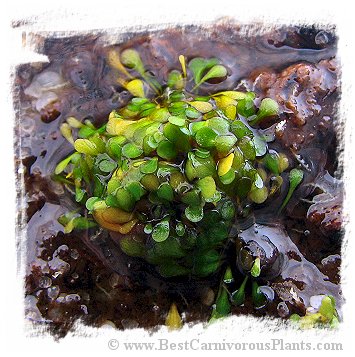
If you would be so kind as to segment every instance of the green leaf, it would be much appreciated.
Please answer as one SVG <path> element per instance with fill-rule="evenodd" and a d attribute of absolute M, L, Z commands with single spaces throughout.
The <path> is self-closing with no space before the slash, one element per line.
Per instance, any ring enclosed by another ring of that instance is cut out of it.
<path fill-rule="evenodd" d="M 159 187 L 157 191 L 157 194 L 159 198 L 169 201 L 173 201 L 174 199 L 174 192 L 171 186 L 167 183 L 162 183 Z"/>
<path fill-rule="evenodd" d="M 207 126 L 212 129 L 220 135 L 225 135 L 229 134 L 229 132 L 230 126 L 228 121 L 222 118 L 217 117 L 213 117 L 213 118 L 207 120 Z"/>
<path fill-rule="evenodd" d="M 193 136 L 195 136 L 198 131 L 202 128 L 207 126 L 207 121 L 200 121 L 198 122 L 194 122 L 190 123 L 189 128 L 190 131 Z"/>
<path fill-rule="evenodd" d="M 93 227 L 97 226 L 96 222 L 88 218 L 84 217 L 75 217 L 74 220 L 73 224 L 75 229 L 85 230 L 90 228 Z"/>
<path fill-rule="evenodd" d="M 238 145 L 243 154 L 246 159 L 251 160 L 255 160 L 256 156 L 256 152 L 255 148 L 254 143 L 249 137 L 246 136 L 239 140 Z"/>
<path fill-rule="evenodd" d="M 174 70 L 169 73 L 167 83 L 168 87 L 178 89 L 182 89 L 184 86 L 184 81 L 181 72 L 177 71 L 178 70 Z"/>
<path fill-rule="evenodd" d="M 186 228 L 184 224 L 180 222 L 178 222 L 175 227 L 176 234 L 181 237 L 182 236 L 185 234 Z"/>
<path fill-rule="evenodd" d="M 121 158 L 122 148 L 121 144 L 122 145 L 126 139 L 118 136 L 119 137 L 113 137 L 108 140 L 106 144 L 107 152 L 113 159 L 118 160 Z"/>
<path fill-rule="evenodd" d="M 94 156 L 99 154 L 100 152 L 96 144 L 88 139 L 77 139 L 74 144 L 74 146 L 75 150 L 81 153 Z"/>
<path fill-rule="evenodd" d="M 236 137 L 233 135 L 222 135 L 224 136 L 219 136 L 216 138 L 215 145 L 217 150 L 221 155 L 226 156 L 232 149 L 236 143 L 237 141 Z"/>
<path fill-rule="evenodd" d="M 75 157 L 80 158 L 80 154 L 78 153 L 73 153 L 66 158 L 62 160 L 62 161 L 58 163 L 55 169 L 55 174 L 58 175 L 64 171 L 69 164 Z"/>
<path fill-rule="evenodd" d="M 175 116 L 170 116 L 168 119 L 168 121 L 172 124 L 176 125 L 177 126 L 184 126 L 186 122 L 187 121 L 183 118 Z"/>
<path fill-rule="evenodd" d="M 318 312 L 323 316 L 325 317 L 327 321 L 331 321 L 335 313 L 335 305 L 333 300 L 329 296 L 325 296 L 322 300 L 320 307 Z"/>
<path fill-rule="evenodd" d="M 267 169 L 269 169 L 273 174 L 278 175 L 279 175 L 278 155 L 276 152 L 275 152 L 270 152 L 264 157 L 263 162 Z"/>
<path fill-rule="evenodd" d="M 236 120 L 232 122 L 230 128 L 231 132 L 239 139 L 243 138 L 245 136 L 250 136 L 253 134 L 251 130 L 240 120 Z"/>
<path fill-rule="evenodd" d="M 121 60 L 123 65 L 127 67 L 135 70 L 142 75 L 143 75 L 145 71 L 143 63 L 139 54 L 136 50 L 132 49 L 127 49 L 121 52 Z"/>
<path fill-rule="evenodd" d="M 208 59 L 198 57 L 191 60 L 188 65 L 189 68 L 192 73 L 194 80 L 195 84 L 201 83 L 200 82 L 204 73 L 214 66 L 218 64 L 218 59 L 214 58 Z"/>
<path fill-rule="evenodd" d="M 255 278 L 259 277 L 261 270 L 260 263 L 260 259 L 261 258 L 257 257 L 254 262 L 251 269 L 251 275 Z"/>
<path fill-rule="evenodd" d="M 202 220 L 204 214 L 203 212 L 203 208 L 200 206 L 187 206 L 185 210 L 185 215 L 188 220 L 194 223 L 198 222 Z"/>
<path fill-rule="evenodd" d="M 197 186 L 201 191 L 202 196 L 206 199 L 212 198 L 216 191 L 216 185 L 214 180 L 211 176 L 207 176 L 197 181 Z"/>
<path fill-rule="evenodd" d="M 189 154 L 188 152 L 188 158 L 185 169 L 188 180 L 192 181 L 193 179 L 197 177 L 199 178 L 203 178 L 207 176 L 214 176 L 216 172 L 216 166 L 215 162 L 211 156 L 204 158 L 199 157 L 190 152 Z M 187 172 L 190 171 L 192 172 Z"/>
<path fill-rule="evenodd" d="M 91 127 L 84 125 L 86 126 L 81 127 L 79 131 L 78 132 L 78 137 L 81 138 L 87 138 L 95 134 L 96 133 L 96 129 L 90 128 Z"/>
<path fill-rule="evenodd" d="M 141 182 L 145 189 L 146 189 L 149 191 L 156 191 L 158 188 L 160 183 L 156 175 L 152 174 L 146 174 L 142 179 L 141 177 Z"/>
<path fill-rule="evenodd" d="M 265 202 L 268 196 L 268 191 L 267 187 L 264 187 L 260 188 L 253 188 L 249 193 L 249 198 L 254 202 L 258 204 Z"/>
<path fill-rule="evenodd" d="M 217 138 L 218 134 L 210 128 L 206 127 L 202 127 L 204 128 L 199 129 L 196 134 L 196 141 L 199 146 L 206 148 L 211 148 L 214 146 L 216 138 Z"/>
<path fill-rule="evenodd" d="M 140 171 L 145 174 L 153 173 L 157 170 L 158 164 L 158 158 L 154 157 L 155 158 L 150 159 L 146 162 L 140 166 Z"/>
<path fill-rule="evenodd" d="M 108 194 L 105 199 L 105 204 L 110 207 L 119 207 L 116 196 L 112 194 Z"/>
<path fill-rule="evenodd" d="M 233 202 L 229 200 L 226 200 L 222 205 L 220 209 L 220 212 L 223 219 L 227 220 L 231 220 L 234 218 L 235 214 L 235 207 Z"/>
<path fill-rule="evenodd" d="M 170 221 L 164 220 L 154 226 L 152 233 L 152 237 L 154 241 L 158 242 L 162 242 L 166 240 L 169 236 L 170 231 L 169 222 Z"/>
<path fill-rule="evenodd" d="M 216 303 L 216 310 L 217 312 L 221 317 L 226 316 L 230 313 L 231 309 L 231 305 L 230 305 L 228 293 L 226 289 L 222 283 L 221 285 L 217 296 Z"/>
<path fill-rule="evenodd" d="M 295 168 L 291 170 L 289 176 L 289 181 L 290 183 L 288 192 L 286 197 L 283 202 L 283 203 L 278 212 L 280 213 L 287 204 L 294 192 L 298 185 L 302 182 L 304 174 L 302 170 Z"/>
<path fill-rule="evenodd" d="M 238 306 L 244 304 L 245 298 L 245 288 L 248 278 L 246 275 L 239 289 L 232 293 L 232 294 L 231 298 L 233 303 Z"/>
<path fill-rule="evenodd" d="M 130 212 L 133 210 L 135 204 L 135 200 L 134 199 L 128 190 L 122 188 L 117 190 L 116 195 L 118 206 L 125 211 Z"/>
<path fill-rule="evenodd" d="M 265 155 L 265 154 L 267 150 L 267 145 L 266 141 L 262 136 L 258 135 L 254 135 L 253 139 L 252 139 L 255 149 L 257 158 L 262 156 Z"/>
<path fill-rule="evenodd" d="M 230 184 L 234 181 L 236 176 L 235 174 L 235 170 L 232 168 L 225 174 L 219 177 L 221 182 L 225 185 L 229 185 Z"/>
<path fill-rule="evenodd" d="M 236 181 L 236 193 L 238 197 L 243 198 L 247 197 L 248 194 L 252 186 L 252 182 L 250 178 L 244 176 L 242 177 Z"/>
<path fill-rule="evenodd" d="M 194 151 L 196 156 L 203 159 L 211 157 L 209 156 L 211 155 L 209 150 L 201 149 L 203 148 L 199 148 Z"/>
<path fill-rule="evenodd" d="M 103 172 L 108 173 L 109 173 L 116 169 L 117 165 L 118 164 L 110 159 L 104 159 L 100 161 L 98 165 L 100 170 Z"/>
<path fill-rule="evenodd" d="M 119 243 L 121 250 L 127 255 L 133 257 L 143 257 L 145 253 L 145 247 L 143 243 L 141 242 L 136 241 L 133 236 L 123 236 L 125 237 L 120 238 Z"/>
<path fill-rule="evenodd" d="M 165 124 L 164 127 L 163 132 L 165 136 L 168 140 L 174 144 L 175 148 L 176 151 L 185 152 L 189 150 L 190 150 L 190 133 L 187 128 L 178 126 L 169 122 L 169 123 Z"/>
<path fill-rule="evenodd" d="M 174 159 L 175 158 L 177 154 L 176 149 L 174 144 L 167 140 L 164 140 L 160 142 L 157 148 L 157 154 L 162 158 L 168 160 Z"/>
<path fill-rule="evenodd" d="M 151 223 L 149 223 L 145 225 L 144 229 L 144 233 L 148 234 L 152 233 L 153 229 L 153 227 Z"/>
<path fill-rule="evenodd" d="M 99 201 L 102 200 L 98 197 L 90 197 L 86 202 L 86 207 L 88 211 L 93 211 L 94 207 L 94 204 Z"/>
<path fill-rule="evenodd" d="M 227 69 L 222 65 L 216 65 L 212 67 L 200 81 L 198 84 L 199 85 L 206 81 L 207 81 L 214 78 L 223 78 L 227 76 Z"/>
<path fill-rule="evenodd" d="M 223 279 L 223 283 L 228 285 L 234 282 L 234 280 L 231 268 L 228 266 L 225 272 Z"/>
<path fill-rule="evenodd" d="M 75 190 L 75 200 L 76 202 L 80 202 L 83 199 L 86 192 L 85 190 L 80 188 L 81 187 L 76 187 Z"/>
<path fill-rule="evenodd" d="M 252 92 L 248 92 L 246 97 L 238 102 L 236 107 L 237 113 L 246 118 L 254 116 L 255 112 L 255 107 L 254 102 L 253 100 L 255 96 L 253 92 L 253 95 L 252 95 L 248 93 L 252 93 Z"/>
<path fill-rule="evenodd" d="M 256 281 L 253 281 L 252 286 L 252 299 L 255 307 L 260 308 L 265 306 L 267 302 L 267 298 L 266 297 L 262 292 Z"/>
<path fill-rule="evenodd" d="M 188 118 L 195 119 L 199 118 L 201 115 L 201 113 L 196 109 L 192 107 L 190 107 L 185 110 L 185 114 Z"/>
<path fill-rule="evenodd" d="M 216 190 L 214 194 L 214 195 L 209 198 L 205 198 L 205 201 L 208 202 L 216 203 L 220 201 L 222 197 L 222 196 L 220 192 Z"/>
<path fill-rule="evenodd" d="M 122 155 L 123 155 L 128 158 L 136 158 L 140 156 L 143 152 L 143 150 L 139 147 L 132 143 L 126 143 L 122 148 Z"/>
<path fill-rule="evenodd" d="M 264 118 L 278 115 L 279 111 L 279 107 L 277 102 L 270 98 L 265 98 L 261 101 L 260 105 L 256 118 L 250 121 L 250 125 L 255 125 L 262 121 Z"/>
<path fill-rule="evenodd" d="M 205 277 L 213 273 L 219 268 L 220 262 L 220 258 L 219 253 L 215 250 L 214 249 L 201 253 L 203 254 L 197 255 L 195 256 L 193 270 L 194 274 L 199 275 L 197 276 Z"/>
<path fill-rule="evenodd" d="M 128 191 L 135 201 L 139 201 L 141 198 L 146 192 L 143 187 L 139 182 L 131 182 L 125 187 L 127 191 Z"/>
<path fill-rule="evenodd" d="M 181 196 L 181 201 L 186 204 L 190 206 L 197 206 L 201 204 L 201 200 L 200 195 L 198 190 L 194 189 L 185 193 Z"/>
<path fill-rule="evenodd" d="M 186 252 L 182 248 L 180 241 L 180 240 L 175 237 L 171 236 L 169 236 L 169 238 L 163 241 L 158 244 L 154 244 L 154 253 L 159 256 L 161 257 L 168 258 L 181 258 L 186 256 Z M 166 260 L 170 260 L 172 259 L 168 259 Z"/>

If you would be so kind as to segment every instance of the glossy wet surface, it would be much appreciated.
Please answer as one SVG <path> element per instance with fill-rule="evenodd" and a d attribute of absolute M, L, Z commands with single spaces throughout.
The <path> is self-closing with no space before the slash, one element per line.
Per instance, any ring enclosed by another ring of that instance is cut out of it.
<path fill-rule="evenodd" d="M 93 36 L 81 36 L 62 38 L 37 37 L 39 51 L 49 56 L 49 64 L 26 64 L 18 67 L 15 80 L 18 120 L 16 128 L 16 154 L 17 166 L 24 165 L 24 177 L 18 177 L 18 185 L 24 179 L 25 191 L 27 232 L 26 295 L 26 313 L 28 319 L 48 325 L 53 333 L 59 336 L 65 335 L 77 318 L 82 318 L 85 323 L 97 326 L 112 322 L 117 328 L 152 327 L 163 324 L 171 303 L 175 302 L 184 316 L 184 322 L 208 321 L 218 288 L 221 273 L 199 280 L 183 278 L 163 280 L 146 262 L 125 256 L 109 232 L 94 230 L 65 234 L 56 219 L 67 210 L 76 209 L 76 204 L 60 184 L 52 181 L 50 177 L 58 161 L 72 151 L 72 146 L 60 135 L 59 126 L 69 115 L 78 119 L 91 118 L 97 123 L 104 121 L 111 110 L 127 102 L 131 95 L 117 84 L 117 74 L 106 64 L 106 55 L 111 48 L 124 49 L 130 47 L 137 48 L 148 69 L 161 82 L 165 82 L 169 71 L 179 67 L 178 55 L 183 54 L 189 59 L 196 57 L 218 57 L 228 69 L 230 75 L 220 84 L 203 84 L 201 94 L 234 88 L 254 90 L 260 98 L 268 96 L 277 100 L 285 112 L 278 123 L 269 123 L 265 126 L 278 125 L 274 147 L 285 149 L 291 161 L 302 164 L 306 172 L 303 184 L 296 192 L 284 216 L 275 221 L 274 214 L 282 199 L 261 207 L 245 222 L 235 222 L 227 245 L 224 265 L 236 261 L 238 243 L 245 244 L 251 240 L 265 244 L 265 253 L 273 263 L 273 271 L 261 281 L 275 299 L 263 308 L 255 310 L 249 297 L 243 307 L 233 307 L 233 314 L 249 313 L 287 318 L 293 312 L 303 314 L 312 295 L 329 294 L 335 296 L 340 307 L 339 277 L 341 234 L 341 209 L 342 197 L 341 182 L 335 179 L 337 167 L 334 148 L 338 145 L 335 129 L 337 121 L 336 105 L 339 94 L 336 56 L 336 38 L 331 31 L 311 29 L 284 28 L 257 36 L 251 30 L 247 35 L 239 27 L 220 25 L 208 29 L 190 27 L 138 34 L 130 33 L 115 38 L 104 33 Z M 236 277 L 243 278 L 236 264 L 232 269 Z M 327 197 L 318 195 L 323 191 L 313 191 L 327 187 Z M 274 260 L 272 247 L 276 247 L 278 257 Z M 313 211 L 310 204 L 299 199 L 313 200 Z"/>

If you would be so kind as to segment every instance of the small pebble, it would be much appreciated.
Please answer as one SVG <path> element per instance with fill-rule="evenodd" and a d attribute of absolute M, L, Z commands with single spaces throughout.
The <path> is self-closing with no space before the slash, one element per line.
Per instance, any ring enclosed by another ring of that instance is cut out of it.
<path fill-rule="evenodd" d="M 46 276 L 42 276 L 39 280 L 39 287 L 43 289 L 48 288 L 52 285 L 52 281 L 51 278 L 50 278 Z"/>
<path fill-rule="evenodd" d="M 289 310 L 287 304 L 284 302 L 280 302 L 277 306 L 277 310 L 280 317 L 284 317 L 283 318 L 288 316 L 289 314 Z"/>

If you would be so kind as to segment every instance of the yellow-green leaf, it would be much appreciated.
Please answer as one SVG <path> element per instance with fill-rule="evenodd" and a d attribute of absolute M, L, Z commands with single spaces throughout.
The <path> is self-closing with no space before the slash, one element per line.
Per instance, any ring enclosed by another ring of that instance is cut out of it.
<path fill-rule="evenodd" d="M 145 97 L 143 81 L 139 79 L 134 79 L 132 80 L 126 84 L 126 88 L 133 96 L 138 97 L 144 98 Z"/>

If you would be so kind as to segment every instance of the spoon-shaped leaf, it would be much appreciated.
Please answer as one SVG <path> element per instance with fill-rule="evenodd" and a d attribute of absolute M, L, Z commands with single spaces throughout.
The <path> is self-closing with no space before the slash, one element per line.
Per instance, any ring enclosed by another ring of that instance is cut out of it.
<path fill-rule="evenodd" d="M 205 74 L 198 84 L 199 85 L 208 80 L 215 78 L 224 78 L 227 74 L 227 69 L 222 65 L 215 65 Z"/>
<path fill-rule="evenodd" d="M 73 145 L 74 145 L 74 140 L 72 134 L 71 126 L 68 123 L 64 123 L 60 125 L 60 131 L 62 135 L 67 141 Z"/>
<path fill-rule="evenodd" d="M 234 292 L 233 293 L 231 297 L 233 303 L 238 306 L 243 304 L 245 300 L 245 288 L 248 278 L 246 275 L 239 289 Z"/>
<path fill-rule="evenodd" d="M 133 96 L 143 98 L 145 97 L 144 88 L 143 82 L 139 79 L 134 79 L 132 80 L 126 84 L 126 88 Z"/>
<path fill-rule="evenodd" d="M 174 70 L 169 73 L 169 74 L 167 82 L 168 87 L 175 89 L 182 89 L 184 86 L 184 80 L 181 73 L 179 71 L 175 70 Z"/>
<path fill-rule="evenodd" d="M 60 162 L 58 164 L 55 169 L 55 174 L 58 175 L 64 171 L 68 165 L 72 160 L 75 156 L 76 157 L 80 158 L 80 154 L 78 153 L 74 153 L 64 159 Z"/>
<path fill-rule="evenodd" d="M 256 281 L 253 281 L 252 286 L 252 299 L 255 307 L 259 308 L 263 307 L 267 303 L 267 299 L 265 295 L 262 292 Z"/>
<path fill-rule="evenodd" d="M 197 181 L 197 186 L 201 191 L 202 197 L 206 199 L 212 198 L 216 191 L 216 185 L 214 180 L 211 176 L 207 176 Z"/>
<path fill-rule="evenodd" d="M 121 54 L 121 60 L 124 66 L 128 67 L 128 68 L 136 70 L 139 74 L 144 75 L 145 71 L 143 63 L 139 54 L 136 50 L 132 49 L 125 49 Z"/>
<path fill-rule="evenodd" d="M 111 50 L 108 52 L 107 59 L 110 66 L 115 68 L 127 76 L 127 77 L 132 78 L 132 77 L 130 74 L 122 64 L 120 60 L 119 54 L 115 50 Z"/>
<path fill-rule="evenodd" d="M 289 181 L 290 183 L 288 192 L 286 197 L 283 203 L 278 212 L 279 213 L 282 211 L 287 204 L 298 185 L 302 182 L 304 175 L 303 171 L 299 169 L 295 168 L 291 170 L 289 176 Z"/>
<path fill-rule="evenodd" d="M 270 98 L 265 98 L 261 101 L 260 106 L 257 115 L 254 119 L 250 121 L 250 124 L 253 125 L 257 124 L 264 119 L 264 118 L 278 115 L 279 111 L 279 107 L 277 102 Z"/>
<path fill-rule="evenodd" d="M 230 313 L 231 309 L 231 305 L 229 299 L 229 295 L 227 290 L 223 283 L 220 286 L 216 301 L 216 311 L 219 315 L 221 317 L 226 316 Z"/>
<path fill-rule="evenodd" d="M 169 222 L 170 221 L 164 220 L 155 225 L 154 229 L 153 227 L 152 236 L 153 240 L 157 242 L 162 242 L 166 240 L 169 236 L 170 231 Z"/>
<path fill-rule="evenodd" d="M 193 59 L 189 62 L 188 66 L 191 71 L 196 85 L 200 82 L 204 72 L 208 71 L 209 69 L 218 64 L 218 60 L 216 58 L 206 59 L 198 57 Z"/>
<path fill-rule="evenodd" d="M 188 77 L 187 76 L 186 65 L 185 56 L 181 55 L 179 55 L 179 61 L 181 65 L 183 73 L 184 78 Z"/>
<path fill-rule="evenodd" d="M 257 257 L 254 262 L 252 266 L 251 271 L 250 271 L 252 276 L 256 278 L 257 277 L 259 277 L 261 270 L 260 263 L 260 259 L 261 258 Z"/>
<path fill-rule="evenodd" d="M 191 222 L 195 223 L 201 221 L 203 217 L 203 208 L 200 206 L 188 206 L 185 210 L 185 215 L 187 219 Z"/>
<path fill-rule="evenodd" d="M 143 152 L 143 150 L 139 147 L 136 145 L 132 143 L 126 143 L 122 148 L 122 155 L 123 155 L 128 158 L 136 158 L 140 156 Z"/>
<path fill-rule="evenodd" d="M 166 326 L 167 326 L 169 330 L 173 330 L 180 329 L 182 326 L 182 320 L 175 303 L 174 302 L 171 306 L 166 319 Z"/>

